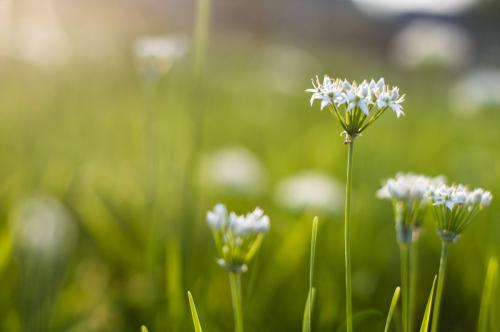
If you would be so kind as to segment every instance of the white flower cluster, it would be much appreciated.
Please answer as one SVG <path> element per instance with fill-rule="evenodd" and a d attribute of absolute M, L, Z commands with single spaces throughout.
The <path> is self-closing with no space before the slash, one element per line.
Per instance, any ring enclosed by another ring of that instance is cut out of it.
<path fill-rule="evenodd" d="M 432 188 L 445 184 L 445 178 L 441 176 L 435 177 L 431 177 L 410 173 L 398 173 L 395 178 L 388 179 L 377 193 L 377 197 L 382 199 L 393 200 L 406 201 L 421 200 L 424 204 L 427 200 L 426 193 Z"/>
<path fill-rule="evenodd" d="M 230 212 L 229 216 L 226 207 L 222 204 L 217 204 L 212 211 L 207 212 L 207 222 L 212 229 L 220 231 L 227 228 L 236 236 L 244 236 L 261 233 L 266 233 L 270 227 L 270 220 L 268 216 L 264 214 L 263 210 L 257 207 L 254 211 L 245 215 L 238 215 L 234 212 Z"/>
<path fill-rule="evenodd" d="M 377 197 L 391 201 L 393 205 L 396 227 L 396 234 L 399 243 L 408 243 L 413 241 L 418 238 L 420 224 L 427 210 L 428 200 L 426 193 L 432 188 L 444 184 L 445 180 L 443 176 L 431 177 L 410 173 L 398 173 L 396 177 L 386 180 L 381 189 L 377 193 Z"/>
<path fill-rule="evenodd" d="M 136 56 L 138 71 L 147 78 L 156 78 L 169 72 L 175 60 L 184 55 L 187 51 L 187 42 L 185 38 L 177 36 L 169 36 L 165 37 L 145 37 L 138 39 L 134 45 L 134 52 Z"/>
<path fill-rule="evenodd" d="M 490 192 L 480 188 L 470 191 L 464 185 L 454 185 L 450 186 L 442 185 L 428 191 L 427 196 L 432 202 L 434 206 L 438 206 L 445 205 L 449 210 L 453 210 L 457 206 L 466 206 L 469 212 L 477 208 L 482 208 L 487 206 L 491 203 L 492 195 Z"/>
<path fill-rule="evenodd" d="M 489 205 L 492 199 L 492 194 L 488 191 L 479 188 L 471 191 L 462 185 L 455 185 L 449 186 L 443 185 L 432 189 L 426 194 L 432 203 L 438 229 L 438 233 L 443 241 L 451 242 L 455 240 L 473 220 L 480 210 Z"/>
<path fill-rule="evenodd" d="M 246 265 L 255 254 L 260 246 L 264 234 L 268 232 L 270 227 L 270 220 L 268 216 L 264 214 L 263 209 L 257 208 L 252 212 L 245 215 L 238 215 L 234 212 L 228 213 L 226 207 L 222 204 L 217 204 L 212 211 L 207 212 L 207 222 L 212 231 L 217 249 L 220 257 L 218 260 L 219 265 L 232 272 L 242 272 L 246 271 Z"/>
<path fill-rule="evenodd" d="M 367 117 L 373 109 L 380 110 L 388 108 L 395 112 L 397 117 L 404 115 L 402 104 L 404 101 L 404 95 L 400 95 L 398 87 L 389 87 L 381 77 L 378 81 L 373 80 L 369 81 L 365 80 L 359 84 L 355 82 L 350 82 L 346 80 L 336 79 L 331 79 L 329 76 L 325 75 L 322 83 L 317 76 L 316 80 L 312 80 L 313 88 L 305 91 L 311 93 L 311 106 L 316 99 L 321 101 L 320 109 L 330 105 L 338 108 L 345 107 L 346 113 L 359 108 Z"/>

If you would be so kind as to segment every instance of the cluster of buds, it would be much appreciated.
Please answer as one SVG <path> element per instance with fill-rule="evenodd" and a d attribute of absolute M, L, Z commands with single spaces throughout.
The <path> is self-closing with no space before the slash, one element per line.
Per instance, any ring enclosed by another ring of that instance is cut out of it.
<path fill-rule="evenodd" d="M 442 185 L 431 189 L 425 194 L 432 203 L 434 213 L 436 218 L 438 233 L 443 241 L 453 242 L 473 220 L 479 211 L 490 204 L 492 199 L 492 194 L 488 191 L 479 188 L 471 191 L 462 185 L 454 185 L 450 186 Z"/>
<path fill-rule="evenodd" d="M 268 216 L 264 214 L 263 210 L 257 208 L 252 212 L 245 215 L 238 215 L 233 212 L 229 213 L 223 204 L 217 204 L 212 211 L 207 212 L 207 223 L 212 231 L 219 256 L 217 263 L 228 271 L 237 273 L 246 272 L 248 264 L 259 248 L 263 239 L 265 233 L 267 233 L 270 227 L 270 221 Z"/>
<path fill-rule="evenodd" d="M 325 75 L 322 83 L 317 76 L 312 82 L 314 87 L 305 91 L 313 94 L 310 100 L 312 105 L 316 99 L 321 101 L 320 110 L 328 106 L 333 114 L 335 114 L 344 130 L 346 137 L 346 144 L 358 136 L 371 124 L 386 111 L 385 110 L 390 109 L 395 113 L 397 117 L 404 115 L 402 104 L 405 96 L 399 94 L 399 88 L 386 85 L 383 77 L 377 81 L 373 80 L 369 81 L 365 80 L 361 83 L 351 82 L 339 79 L 332 79 Z"/>
<path fill-rule="evenodd" d="M 431 177 L 409 173 L 398 173 L 395 177 L 386 180 L 382 187 L 377 193 L 377 197 L 388 200 L 392 202 L 395 217 L 397 238 L 399 243 L 407 243 L 412 242 L 419 233 L 420 226 L 428 205 L 428 198 L 426 194 L 430 189 L 444 184 L 445 180 L 443 176 Z"/>

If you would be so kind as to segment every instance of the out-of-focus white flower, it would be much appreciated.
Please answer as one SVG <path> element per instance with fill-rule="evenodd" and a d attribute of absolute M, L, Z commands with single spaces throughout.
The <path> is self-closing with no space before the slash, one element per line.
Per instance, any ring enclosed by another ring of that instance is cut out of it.
<path fill-rule="evenodd" d="M 391 201 L 393 205 L 396 226 L 397 238 L 399 242 L 410 242 L 415 240 L 420 224 L 427 209 L 428 201 L 427 193 L 431 189 L 444 184 L 445 180 L 443 176 L 431 177 L 409 173 L 398 173 L 395 178 L 387 179 L 382 187 L 377 193 L 377 197 Z"/>
<path fill-rule="evenodd" d="M 368 14 L 379 16 L 396 15 L 406 13 L 420 13 L 451 14 L 457 14 L 467 9 L 477 3 L 477 0 L 447 0 L 443 1 L 427 0 L 358 0 L 352 0 L 353 3 L 362 11 Z"/>
<path fill-rule="evenodd" d="M 449 186 L 444 185 L 430 189 L 426 195 L 432 203 L 437 223 L 438 232 L 444 241 L 454 241 L 472 221 L 477 214 L 485 207 L 491 203 L 492 195 L 490 192 L 480 188 L 471 191 L 462 185 L 455 185 Z"/>
<path fill-rule="evenodd" d="M 226 207 L 220 203 L 215 206 L 213 210 L 207 212 L 207 222 L 212 231 L 217 249 L 219 254 L 218 264 L 232 272 L 245 272 L 247 269 L 247 265 L 256 253 L 263 239 L 264 234 L 268 232 L 270 227 L 270 220 L 268 216 L 264 214 L 263 209 L 257 208 L 252 212 L 245 215 L 237 215 L 234 211 L 228 215 Z"/>
<path fill-rule="evenodd" d="M 316 210 L 326 213 L 335 213 L 341 211 L 343 200 L 343 192 L 342 185 L 334 178 L 327 174 L 316 171 L 304 171 L 283 180 L 277 186 L 275 192 L 275 199 L 279 205 L 293 211 Z"/>
<path fill-rule="evenodd" d="M 14 1 L 7 0 L 0 2 L 0 55 L 4 54 L 30 63 L 45 69 L 56 67 L 67 64 L 69 61 L 73 51 L 67 31 L 65 30 L 60 18 L 51 1 L 38 1 L 18 7 Z"/>
<path fill-rule="evenodd" d="M 74 245 L 76 234 L 76 227 L 66 208 L 57 200 L 51 197 L 42 197 L 38 198 L 32 198 L 23 202 L 15 208 L 12 217 L 11 224 L 15 245 L 30 255 L 48 259 L 55 259 L 68 253 L 69 249 Z"/>
<path fill-rule="evenodd" d="M 346 139 L 352 139 L 358 136 L 382 114 L 386 109 L 390 109 L 395 113 L 397 117 L 404 115 L 402 104 L 405 96 L 399 94 L 399 88 L 386 85 L 384 79 L 365 81 L 359 83 L 338 79 L 332 79 L 326 74 L 321 82 L 317 76 L 312 82 L 313 88 L 307 89 L 306 92 L 311 93 L 311 106 L 316 100 L 320 100 L 320 108 L 321 110 L 328 106 L 331 113 L 336 116 L 344 130 L 346 135 Z"/>
<path fill-rule="evenodd" d="M 476 69 L 466 74 L 452 89 L 450 95 L 450 103 L 452 110 L 461 113 L 474 113 L 484 108 L 493 107 L 500 108 L 500 69 L 496 68 L 483 68 L 481 69 Z"/>
<path fill-rule="evenodd" d="M 140 73 L 147 78 L 156 78 L 169 72 L 175 60 L 184 55 L 187 51 L 187 42 L 185 38 L 177 36 L 170 36 L 168 37 L 144 37 L 137 40 L 134 45 L 134 50 L 137 60 L 137 65 Z"/>
<path fill-rule="evenodd" d="M 421 19 L 410 23 L 406 27 L 402 28 L 392 41 L 389 53 L 399 65 L 409 68 L 414 68 L 427 63 L 436 63 L 448 67 L 457 67 L 465 65 L 471 57 L 472 49 L 471 40 L 464 30 L 453 24 Z"/>
<path fill-rule="evenodd" d="M 233 193 L 250 196 L 259 194 L 262 190 L 266 181 L 266 173 L 261 163 L 257 157 L 247 149 L 242 147 L 230 147 L 216 151 L 207 158 L 205 171 L 209 183 L 215 187 Z"/>

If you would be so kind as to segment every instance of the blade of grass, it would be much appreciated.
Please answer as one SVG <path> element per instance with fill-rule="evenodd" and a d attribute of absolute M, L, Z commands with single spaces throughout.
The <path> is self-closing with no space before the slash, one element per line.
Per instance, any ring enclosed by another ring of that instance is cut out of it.
<path fill-rule="evenodd" d="M 482 332 L 493 331 L 494 325 L 493 327 L 490 321 L 491 318 L 495 313 L 491 311 L 494 306 L 494 302 L 496 298 L 494 295 L 496 291 L 496 287 L 498 275 L 498 262 L 496 257 L 491 257 L 489 261 L 482 295 L 479 314 L 478 327 L 478 332 Z"/>
<path fill-rule="evenodd" d="M 303 317 L 303 322 L 302 331 L 305 332 L 310 332 L 311 330 L 311 318 L 312 310 L 314 306 L 315 296 L 316 291 L 315 288 L 311 288 L 308 295 L 306 302 L 306 304 Z"/>
<path fill-rule="evenodd" d="M 428 330 L 431 312 L 431 310 L 433 299 L 437 276 L 435 276 L 433 282 L 433 283 L 426 307 L 420 330 L 420 332 L 427 332 Z"/>
<path fill-rule="evenodd" d="M 314 292 L 313 284 L 314 278 L 314 272 L 315 256 L 317 235 L 318 221 L 317 215 L 313 220 L 311 239 L 310 260 L 309 282 L 309 286 L 308 299 L 306 302 L 306 309 L 308 310 L 307 317 L 304 314 L 303 331 L 311 332 L 311 324 Z M 307 322 L 305 319 L 307 318 Z"/>
<path fill-rule="evenodd" d="M 390 324 L 392 320 L 392 317 L 398 302 L 400 293 L 400 287 L 397 287 L 392 298 L 388 314 L 385 327 L 384 330 L 384 332 L 388 332 L 390 327 Z"/>
<path fill-rule="evenodd" d="M 189 303 L 191 311 L 192 318 L 195 331 L 196 332 L 202 332 L 201 324 L 200 324 L 196 308 L 193 298 L 189 290 L 187 293 L 188 295 Z"/>
<path fill-rule="evenodd" d="M 142 326 L 141 327 L 141 332 L 148 332 L 148 330 L 144 325 Z"/>

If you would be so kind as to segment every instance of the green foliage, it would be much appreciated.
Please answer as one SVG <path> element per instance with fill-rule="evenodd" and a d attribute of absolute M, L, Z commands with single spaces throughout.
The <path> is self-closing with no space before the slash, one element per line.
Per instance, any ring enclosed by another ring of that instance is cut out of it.
<path fill-rule="evenodd" d="M 303 320 L 303 332 L 311 332 L 311 325 L 312 315 L 314 304 L 315 290 L 313 286 L 314 282 L 314 270 L 316 247 L 317 235 L 318 223 L 318 219 L 316 216 L 313 220 L 312 227 L 311 241 L 310 256 L 309 283 L 309 287 L 308 296 L 306 303 Z"/>
<path fill-rule="evenodd" d="M 142 326 L 141 328 L 141 332 L 148 332 L 148 328 L 147 330 L 146 326 Z"/>
<path fill-rule="evenodd" d="M 196 332 L 202 332 L 202 330 L 201 325 L 199 320 L 198 315 L 194 301 L 190 292 L 189 291 L 187 292 L 188 296 L 189 302 L 192 318 L 193 323 L 195 331 Z"/>
<path fill-rule="evenodd" d="M 437 277 L 435 275 L 432 286 L 427 303 L 424 314 L 420 330 L 420 332 L 426 332 L 428 331 L 431 313 L 431 310 L 433 301 L 434 293 Z"/>
<path fill-rule="evenodd" d="M 497 293 L 498 265 L 498 261 L 496 257 L 492 257 L 489 261 L 482 295 L 479 314 L 478 329 L 477 331 L 480 332 L 497 331 L 496 321 L 496 317 L 497 313 L 495 311 L 498 300 L 496 295 Z"/>
<path fill-rule="evenodd" d="M 384 330 L 384 332 L 388 332 L 389 331 L 392 320 L 393 314 L 395 310 L 399 299 L 400 291 L 400 287 L 397 287 L 393 295 L 388 313 Z"/>
<path fill-rule="evenodd" d="M 310 289 L 310 290 L 307 297 L 303 317 L 302 332 L 311 332 L 311 323 L 312 315 L 316 293 L 316 289 L 314 287 Z"/>

